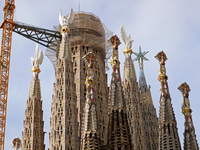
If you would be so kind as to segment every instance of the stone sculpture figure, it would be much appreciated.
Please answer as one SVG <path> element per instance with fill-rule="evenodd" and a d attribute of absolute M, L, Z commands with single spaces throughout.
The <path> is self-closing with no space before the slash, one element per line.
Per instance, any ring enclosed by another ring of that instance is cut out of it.
<path fill-rule="evenodd" d="M 39 51 L 39 47 L 38 44 L 36 44 L 35 55 L 34 59 L 32 56 L 31 58 L 31 62 L 33 67 L 31 71 L 33 72 L 33 77 L 36 78 L 36 77 L 40 72 L 39 65 L 41 65 L 43 61 L 44 56 L 42 51 L 40 49 L 40 53 Z M 38 54 L 38 52 L 39 53 L 39 57 Z"/>
<path fill-rule="evenodd" d="M 72 8 L 71 7 L 71 11 L 68 17 L 64 16 L 62 16 L 62 11 L 60 11 L 59 18 L 59 22 L 61 26 L 61 29 L 62 39 L 64 38 L 65 40 L 69 33 L 69 24 L 71 24 L 74 18 L 74 12 Z"/>
<path fill-rule="evenodd" d="M 131 49 L 132 45 L 132 42 L 135 41 L 131 38 L 130 33 L 128 37 L 125 31 L 124 26 L 121 26 L 121 34 L 122 40 L 123 40 L 125 44 L 125 48 L 130 49 Z"/>

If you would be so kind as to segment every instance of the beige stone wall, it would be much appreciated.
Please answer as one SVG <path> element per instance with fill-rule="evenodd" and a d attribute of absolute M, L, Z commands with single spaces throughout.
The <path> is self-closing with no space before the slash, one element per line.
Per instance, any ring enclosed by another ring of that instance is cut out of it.
<path fill-rule="evenodd" d="M 124 95 L 126 103 L 126 105 L 127 117 L 130 130 L 131 138 L 132 149 L 134 150 L 136 149 L 145 150 L 147 149 L 146 144 L 145 136 L 145 132 L 144 127 L 145 129 L 144 123 L 141 104 L 140 101 L 140 97 L 138 87 L 137 79 L 136 77 L 134 65 L 130 56 L 127 55 L 126 57 L 127 57 L 124 64 L 124 70 L 123 87 Z"/>
<path fill-rule="evenodd" d="M 145 93 L 141 93 L 140 98 L 141 103 L 142 105 L 142 109 L 143 119 L 145 123 L 145 133 L 146 137 L 147 149 L 156 150 L 158 149 L 158 119 L 156 113 L 156 111 L 154 107 L 151 95 L 150 88 L 147 88 L 147 91 Z"/>
<path fill-rule="evenodd" d="M 75 91 L 74 78 L 72 62 L 65 58 L 61 58 L 63 59 L 58 59 L 57 67 L 55 75 L 54 92 L 52 98 L 51 118 L 50 119 L 50 132 L 49 136 L 50 146 L 50 150 L 58 149 L 60 150 L 71 149 L 75 150 L 79 147 L 78 143 L 77 132 L 77 125 L 78 127 L 77 120 L 76 98 Z"/>

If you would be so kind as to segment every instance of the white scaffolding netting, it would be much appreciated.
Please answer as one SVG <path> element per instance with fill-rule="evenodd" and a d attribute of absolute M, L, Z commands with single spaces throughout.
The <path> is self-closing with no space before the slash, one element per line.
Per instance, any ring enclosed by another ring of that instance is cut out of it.
<path fill-rule="evenodd" d="M 82 39 L 80 40 L 87 41 L 88 45 L 93 47 L 96 49 L 103 49 L 105 53 L 105 69 L 106 71 L 109 70 L 108 63 L 109 58 L 112 56 L 112 45 L 107 41 L 113 36 L 113 32 L 112 32 L 102 23 L 98 17 L 91 13 L 85 12 L 77 12 L 79 13 L 75 13 L 75 17 L 70 28 L 70 33 L 73 34 L 68 37 L 72 39 L 77 36 Z M 57 48 L 58 50 L 60 43 L 57 43 L 57 47 L 52 48 L 51 46 L 46 50 L 45 55 L 49 58 L 52 63 L 54 67 L 54 69 L 56 69 L 57 59 L 57 51 L 51 50 Z M 60 31 L 61 27 L 60 25 L 57 25 L 53 27 L 53 30 L 58 31 Z"/>

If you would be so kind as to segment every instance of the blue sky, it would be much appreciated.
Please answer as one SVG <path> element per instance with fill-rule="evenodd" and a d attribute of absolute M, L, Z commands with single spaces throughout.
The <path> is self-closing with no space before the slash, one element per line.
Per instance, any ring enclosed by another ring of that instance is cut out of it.
<path fill-rule="evenodd" d="M 200 52 L 200 1 L 196 0 L 191 1 L 185 0 L 123 0 L 103 0 L 99 1 L 95 0 L 80 0 L 80 10 L 90 12 L 98 16 L 105 25 L 112 31 L 120 37 L 122 43 L 119 48 L 121 65 L 121 77 L 123 74 L 123 69 L 124 55 L 122 51 L 124 50 L 124 44 L 120 36 L 120 26 L 124 25 L 127 33 L 131 35 L 134 40 L 132 47 L 133 51 L 138 52 L 141 45 L 143 51 L 150 51 L 146 56 L 150 61 L 144 63 L 144 70 L 148 86 L 151 85 L 152 98 L 158 115 L 159 108 L 160 84 L 158 80 L 159 62 L 153 57 L 163 49 L 169 59 L 166 62 L 166 67 L 168 78 L 169 89 L 172 99 L 172 103 L 177 121 L 178 125 L 178 130 L 182 146 L 183 146 L 184 118 L 181 112 L 181 106 L 183 99 L 181 92 L 176 88 L 184 82 L 187 82 L 191 89 L 189 98 L 191 103 L 192 114 L 198 142 L 200 141 L 200 121 L 198 116 L 200 113 L 199 105 L 200 106 L 199 90 L 200 82 L 199 78 L 200 76 L 199 58 Z M 35 47 L 35 43 L 13 32 L 10 74 L 7 116 L 6 132 L 5 149 L 11 149 L 10 143 L 14 137 L 20 137 L 23 129 L 23 122 L 25 114 L 26 103 L 32 78 L 30 57 L 34 55 Z M 15 20 L 39 27 L 50 29 L 59 24 L 58 16 L 61 8 L 65 16 L 69 11 L 72 6 L 75 12 L 79 11 L 79 0 L 36 0 L 32 1 L 16 0 Z M 51 114 L 50 110 L 51 106 L 54 77 L 54 68 L 46 56 L 42 65 L 40 74 L 44 116 L 44 130 L 48 133 L 50 127 L 49 122 Z M 3 22 L 3 10 L 4 2 L 0 1 L 0 22 Z M 46 150 L 49 146 L 48 141 L 48 134 L 46 134 L 45 138 Z M 138 67 L 138 63 L 135 61 L 136 74 L 139 75 Z M 40 45 L 39 48 L 45 52 L 46 48 Z M 110 76 L 107 81 L 110 82 Z M 106 72 L 110 75 L 110 71 Z"/>

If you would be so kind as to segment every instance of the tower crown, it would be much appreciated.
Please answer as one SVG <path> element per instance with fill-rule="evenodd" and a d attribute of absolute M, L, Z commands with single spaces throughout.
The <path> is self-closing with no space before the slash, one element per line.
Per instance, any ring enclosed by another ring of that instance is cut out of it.
<path fill-rule="evenodd" d="M 127 53 L 128 54 L 132 54 L 132 48 L 131 50 L 132 44 L 133 40 L 134 41 L 131 37 L 130 34 L 128 37 L 126 32 L 123 25 L 122 27 L 121 25 L 121 33 L 120 31 L 121 35 L 121 36 L 125 44 L 125 50 L 123 51 L 125 55 Z"/>
<path fill-rule="evenodd" d="M 165 62 L 167 59 L 166 54 L 162 51 L 160 52 L 154 57 L 159 61 L 160 65 L 159 75 L 158 79 L 161 83 L 166 82 L 167 82 L 168 77 L 167 77 L 166 73 Z"/>
<path fill-rule="evenodd" d="M 189 98 L 189 93 L 191 90 L 188 84 L 186 82 L 182 84 L 177 88 L 182 92 L 182 93 L 184 101 L 183 100 L 182 107 L 182 113 L 186 116 L 191 116 L 192 110 L 190 108 L 190 104 L 189 100 L 188 96 Z"/>
<path fill-rule="evenodd" d="M 145 52 L 142 52 L 141 49 L 141 45 L 139 48 L 139 53 L 133 52 L 136 56 L 137 57 L 133 60 L 138 61 L 140 70 L 139 82 L 139 86 L 140 90 L 142 93 L 145 92 L 146 92 L 147 85 L 144 73 L 143 66 L 143 60 L 147 60 L 148 62 L 148 60 L 145 56 L 148 52 L 149 51 Z"/>
<path fill-rule="evenodd" d="M 112 37 L 107 41 L 110 42 L 112 44 L 113 50 L 111 62 L 111 66 L 114 68 L 119 68 L 120 66 L 120 62 L 118 58 L 118 47 L 121 43 L 118 37 L 116 35 Z"/>
<path fill-rule="evenodd" d="M 31 61 L 33 68 L 31 70 L 33 74 L 33 77 L 36 78 L 41 71 L 40 72 L 39 65 L 41 65 L 43 61 L 43 56 L 44 58 L 43 53 L 40 49 L 40 54 L 39 51 L 39 47 L 38 44 L 36 44 L 35 55 L 34 59 L 33 57 L 31 57 Z M 39 55 L 38 57 L 38 52 L 39 54 Z"/>

